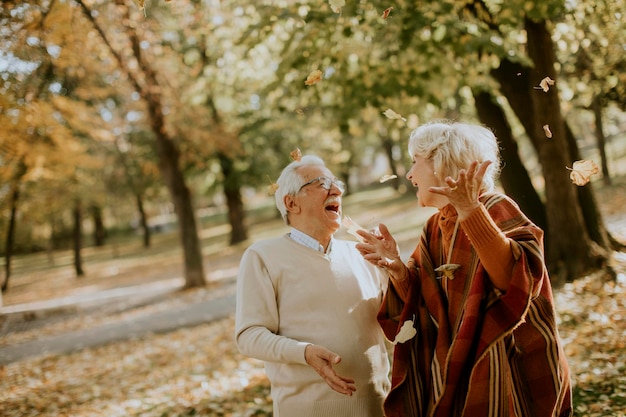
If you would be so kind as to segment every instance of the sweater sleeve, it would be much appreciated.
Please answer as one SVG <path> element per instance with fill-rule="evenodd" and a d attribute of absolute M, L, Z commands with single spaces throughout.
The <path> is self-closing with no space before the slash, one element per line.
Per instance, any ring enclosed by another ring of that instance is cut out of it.
<path fill-rule="evenodd" d="M 511 276 L 515 260 L 510 242 L 505 235 L 498 227 L 495 222 L 490 216 L 484 205 L 480 205 L 470 216 L 461 222 L 461 226 L 471 241 L 485 269 L 491 278 L 492 283 L 498 288 L 502 290 L 506 290 Z"/>
<path fill-rule="evenodd" d="M 284 363 L 297 363 L 306 365 L 305 356 L 305 350 L 308 343 L 282 336 L 277 334 L 279 327 L 279 318 L 276 300 L 277 298 L 269 271 L 261 255 L 250 248 L 244 253 L 239 268 L 237 283 L 235 329 L 235 337 L 238 348 L 242 354 L 264 361 Z"/>

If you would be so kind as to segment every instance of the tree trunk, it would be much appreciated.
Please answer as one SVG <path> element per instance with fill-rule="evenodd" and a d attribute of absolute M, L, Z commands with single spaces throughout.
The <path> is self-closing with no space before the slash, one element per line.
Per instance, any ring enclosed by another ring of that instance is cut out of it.
<path fill-rule="evenodd" d="M 13 187 L 10 203 L 11 207 L 9 222 L 5 243 L 5 279 L 0 290 L 5 293 L 8 289 L 9 281 L 11 274 L 11 264 L 13 251 L 17 209 L 20 193 L 19 182 L 16 182 Z"/>
<path fill-rule="evenodd" d="M 245 213 L 241 193 L 241 181 L 240 176 L 235 167 L 233 158 L 223 152 L 218 152 L 217 156 L 219 160 L 222 171 L 224 192 L 227 204 L 229 222 L 231 229 L 230 246 L 246 240 L 248 236 L 247 228 L 245 224 Z M 217 131 L 221 130 L 222 120 L 212 96 L 207 96 L 206 106 L 211 110 L 212 119 Z"/>
<path fill-rule="evenodd" d="M 576 187 L 578 201 L 582 210 L 583 216 L 587 230 L 591 239 L 598 244 L 602 248 L 607 249 L 611 247 L 616 250 L 621 250 L 624 246 L 611 236 L 605 225 L 593 191 L 593 183 L 591 182 L 583 187 Z M 576 139 L 568 125 L 565 125 L 568 148 L 573 160 L 578 160 L 582 159 L 579 148 L 577 145 Z"/>
<path fill-rule="evenodd" d="M 145 61 L 141 52 L 140 42 L 136 34 L 136 28 L 132 27 L 127 5 L 122 1 L 118 0 L 117 5 L 122 11 L 122 23 L 126 25 L 126 32 L 141 75 L 138 77 L 118 51 L 112 46 L 101 27 L 97 23 L 90 10 L 82 0 L 76 0 L 82 9 L 85 16 L 92 24 L 136 90 L 147 104 L 149 121 L 152 130 L 156 138 L 156 147 L 160 169 L 173 202 L 178 221 L 183 250 L 185 284 L 186 288 L 202 286 L 206 285 L 201 249 L 190 191 L 186 185 L 183 174 L 179 166 L 180 157 L 178 148 L 166 130 L 163 110 L 161 100 L 161 88 L 158 83 L 156 74 L 151 66 Z"/>
<path fill-rule="evenodd" d="M 223 183 L 228 210 L 228 217 L 231 228 L 230 245 L 239 243 L 247 239 L 247 229 L 245 225 L 245 213 L 240 190 L 241 188 L 239 176 L 234 167 L 233 160 L 223 153 L 219 153 L 218 155 L 224 178 Z"/>
<path fill-rule="evenodd" d="M 143 233 L 143 245 L 145 249 L 150 247 L 151 234 L 148 223 L 147 218 L 143 204 L 142 196 L 137 192 L 136 197 L 137 208 L 140 218 L 140 223 Z"/>
<path fill-rule="evenodd" d="M 550 238 L 546 250 L 548 265 L 552 272 L 557 284 L 577 279 L 590 269 L 597 269 L 606 259 L 606 254 L 601 254 L 597 247 L 589 237 L 577 197 L 576 186 L 572 184 L 564 167 L 571 166 L 572 162 L 566 139 L 565 125 L 561 112 L 557 84 L 549 86 L 549 91 L 535 90 L 531 95 L 531 104 L 533 108 L 534 119 L 532 136 L 539 139 L 543 132 L 543 126 L 548 125 L 552 133 L 552 138 L 539 141 L 538 153 L 544 173 L 547 208 L 547 221 Z M 538 86 L 544 77 L 549 77 L 553 80 L 557 80 L 555 65 L 556 60 L 550 35 L 546 27 L 546 21 L 535 22 L 526 19 L 525 23 L 528 42 L 528 53 L 535 65 L 530 71 L 532 83 Z"/>
<path fill-rule="evenodd" d="M 76 200 L 73 209 L 74 229 L 73 238 L 74 244 L 74 264 L 76 276 L 80 278 L 84 276 L 84 271 L 82 265 L 81 251 L 82 241 L 82 221 L 81 204 L 79 200 Z"/>
<path fill-rule="evenodd" d="M 148 106 L 150 110 L 152 126 L 157 138 L 156 142 L 160 163 L 160 168 L 172 198 L 179 225 L 180 236 L 183 249 L 185 270 L 185 288 L 197 287 L 206 285 L 200 241 L 197 231 L 196 219 L 190 192 L 184 180 L 184 176 L 178 165 L 180 158 L 178 149 L 170 138 L 164 132 L 163 117 L 160 102 L 151 94 L 148 99 Z"/>
<path fill-rule="evenodd" d="M 94 225 L 94 244 L 96 247 L 100 247 L 104 246 L 105 242 L 106 233 L 102 216 L 102 209 L 96 205 L 92 205 L 90 209 Z"/>
<path fill-rule="evenodd" d="M 547 230 L 545 208 L 544 204 L 533 186 L 531 179 L 518 153 L 518 147 L 503 109 L 489 92 L 474 90 L 474 97 L 479 118 L 482 123 L 493 130 L 500 143 L 503 166 L 501 172 L 500 180 L 506 193 L 517 202 L 522 210 L 534 223 L 545 231 Z"/>
<path fill-rule="evenodd" d="M 603 181 L 605 185 L 611 185 L 611 178 L 609 172 L 606 151 L 606 138 L 604 133 L 602 111 L 602 102 L 600 97 L 596 96 L 592 102 L 592 108 L 595 120 L 595 133 L 598 150 L 601 158 L 601 169 L 603 176 Z"/>
<path fill-rule="evenodd" d="M 509 104 L 522 125 L 535 149 L 538 150 L 540 146 L 540 142 L 545 140 L 545 136 L 542 131 L 539 137 L 536 136 L 534 127 L 535 123 L 534 109 L 531 103 L 531 94 L 536 93 L 531 82 L 530 73 L 532 69 L 517 62 L 513 62 L 507 59 L 503 59 L 499 67 L 492 70 L 491 74 L 499 83 L 499 89 L 506 98 Z"/>
<path fill-rule="evenodd" d="M 393 188 L 398 192 L 400 185 L 400 179 L 398 176 L 398 172 L 397 165 L 393 157 L 393 151 L 394 143 L 392 139 L 386 138 L 382 138 L 382 143 L 383 149 L 388 161 L 392 175 L 395 175 L 395 178 L 392 179 Z"/>

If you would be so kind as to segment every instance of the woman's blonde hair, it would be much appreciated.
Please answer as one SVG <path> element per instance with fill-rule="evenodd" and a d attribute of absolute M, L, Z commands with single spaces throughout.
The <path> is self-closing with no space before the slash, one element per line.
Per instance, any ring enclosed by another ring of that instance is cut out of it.
<path fill-rule="evenodd" d="M 473 161 L 483 162 L 488 160 L 492 161 L 483 177 L 482 192 L 491 192 L 495 187 L 495 183 L 500 171 L 500 158 L 498 142 L 492 131 L 482 126 L 465 123 L 444 120 L 429 123 L 416 128 L 411 134 L 409 139 L 408 150 L 411 156 L 419 156 L 433 161 L 434 168 L 436 177 L 442 181 L 449 176 L 456 179 L 460 170 L 468 168 Z"/>

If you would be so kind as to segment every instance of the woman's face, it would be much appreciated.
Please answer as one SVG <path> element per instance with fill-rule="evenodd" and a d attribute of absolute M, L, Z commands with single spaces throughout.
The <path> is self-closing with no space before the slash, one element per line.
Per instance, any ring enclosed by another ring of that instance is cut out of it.
<path fill-rule="evenodd" d="M 418 204 L 422 207 L 432 207 L 441 208 L 448 204 L 447 198 L 439 194 L 430 193 L 429 188 L 432 187 L 446 185 L 440 181 L 435 174 L 433 160 L 414 155 L 412 159 L 413 164 L 405 177 L 417 188 L 416 195 L 418 199 Z"/>

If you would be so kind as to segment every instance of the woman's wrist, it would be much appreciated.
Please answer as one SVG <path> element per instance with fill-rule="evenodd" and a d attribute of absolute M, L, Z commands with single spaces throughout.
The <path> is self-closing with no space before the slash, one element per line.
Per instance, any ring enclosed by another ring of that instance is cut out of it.
<path fill-rule="evenodd" d="M 391 269 L 388 270 L 389 277 L 394 281 L 396 282 L 400 282 L 405 281 L 408 277 L 408 271 L 406 267 L 405 267 L 403 263 L 401 263 L 401 268 L 400 266 L 399 270 Z"/>

